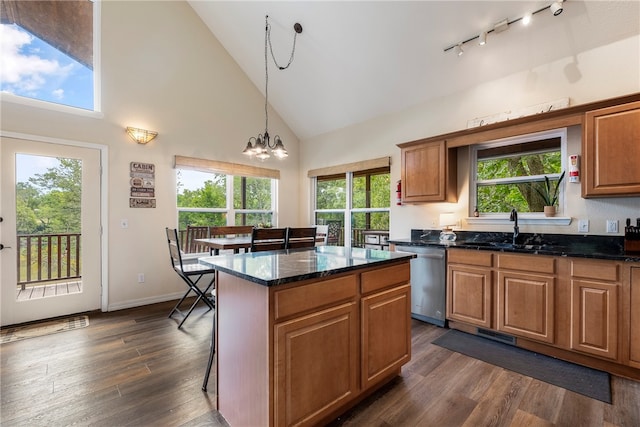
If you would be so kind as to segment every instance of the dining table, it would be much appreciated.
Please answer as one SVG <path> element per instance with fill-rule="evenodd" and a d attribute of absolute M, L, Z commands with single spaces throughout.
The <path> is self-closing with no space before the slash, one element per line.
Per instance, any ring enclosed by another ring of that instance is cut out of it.
<path fill-rule="evenodd" d="M 220 250 L 227 250 L 231 249 L 236 255 L 240 249 L 244 249 L 244 252 L 248 252 L 251 247 L 251 236 L 236 236 L 234 237 L 224 237 L 206 238 L 194 239 L 194 241 L 199 243 L 208 247 L 211 255 L 219 255 Z"/>

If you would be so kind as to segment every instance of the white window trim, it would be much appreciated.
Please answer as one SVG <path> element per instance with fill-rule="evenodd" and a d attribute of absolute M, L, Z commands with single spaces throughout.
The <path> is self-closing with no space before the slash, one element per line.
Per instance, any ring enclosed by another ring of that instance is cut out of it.
<path fill-rule="evenodd" d="M 470 156 L 469 203 L 469 215 L 466 219 L 467 223 L 471 225 L 481 224 L 500 225 L 513 223 L 509 219 L 509 213 L 490 213 L 486 214 L 480 213 L 479 217 L 472 216 L 477 197 L 476 190 L 477 162 L 477 150 L 483 148 L 510 145 L 517 143 L 524 143 L 542 139 L 560 138 L 561 165 L 567 165 L 567 128 L 562 128 L 553 130 L 496 140 L 485 143 L 472 146 Z M 518 212 L 518 220 L 520 224 L 552 225 L 565 226 L 571 223 L 572 218 L 560 216 L 548 217 L 544 216 L 544 213 L 522 213 Z M 565 186 L 560 186 L 559 196 L 558 213 L 566 212 Z"/>

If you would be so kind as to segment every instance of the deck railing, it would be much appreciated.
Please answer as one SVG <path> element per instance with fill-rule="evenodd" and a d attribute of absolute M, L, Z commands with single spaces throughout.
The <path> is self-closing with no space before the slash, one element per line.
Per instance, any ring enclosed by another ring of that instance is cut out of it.
<path fill-rule="evenodd" d="M 80 233 L 66 233 L 64 234 L 30 234 L 17 236 L 17 267 L 18 285 L 24 290 L 27 285 L 58 280 L 81 278 L 80 263 Z"/>

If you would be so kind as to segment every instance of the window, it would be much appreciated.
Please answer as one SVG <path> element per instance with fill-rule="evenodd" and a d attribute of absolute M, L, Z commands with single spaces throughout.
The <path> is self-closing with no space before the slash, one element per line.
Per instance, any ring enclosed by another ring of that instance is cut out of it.
<path fill-rule="evenodd" d="M 3 1 L 3 22 L 0 26 L 0 37 L 3 41 L 2 58 L 3 67 L 0 76 L 0 91 L 22 97 L 94 111 L 97 97 L 93 90 L 99 86 L 94 83 L 94 33 L 94 24 L 99 2 L 87 0 L 67 1 Z"/>
<path fill-rule="evenodd" d="M 508 213 L 514 208 L 523 213 L 532 213 L 543 212 L 544 203 L 536 188 L 541 189 L 546 177 L 555 185 L 562 171 L 566 149 L 566 129 L 558 131 L 548 132 L 491 143 L 472 147 L 471 170 L 470 211 L 476 207 L 480 215 Z M 563 191 L 559 193 L 559 206 L 562 206 Z"/>
<path fill-rule="evenodd" d="M 363 230 L 388 230 L 391 198 L 390 185 L 390 170 L 387 157 L 385 166 L 364 170 L 348 171 L 343 173 L 330 175 L 316 175 L 319 171 L 311 171 L 315 183 L 314 218 L 315 223 L 319 225 L 329 225 L 329 244 L 340 245 L 345 245 L 345 236 L 351 236 L 351 246 L 364 247 Z M 366 162 L 362 164 L 344 165 L 357 167 L 371 164 Z"/>
<path fill-rule="evenodd" d="M 177 169 L 177 202 L 179 231 L 186 229 L 187 225 L 196 226 L 250 225 L 271 226 L 274 222 L 274 210 L 272 193 L 275 186 L 274 179 L 266 178 L 235 176 L 216 173 L 197 171 L 186 169 Z"/>

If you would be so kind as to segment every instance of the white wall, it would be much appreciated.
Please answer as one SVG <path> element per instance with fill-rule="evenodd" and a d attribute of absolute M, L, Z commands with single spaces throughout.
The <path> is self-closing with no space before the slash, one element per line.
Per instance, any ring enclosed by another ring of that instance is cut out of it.
<path fill-rule="evenodd" d="M 245 75 L 186 2 L 132 2 L 102 1 L 102 117 L 89 117 L 27 106 L 11 102 L 2 102 L 2 130 L 33 135 L 106 145 L 109 151 L 108 216 L 104 222 L 108 226 L 109 308 L 120 308 L 164 300 L 183 293 L 186 287 L 170 269 L 164 226 L 177 226 L 173 161 L 175 154 L 239 163 L 250 162 L 241 153 L 249 137 L 262 131 L 264 124 L 264 97 Z M 270 110 L 270 127 L 283 137 L 290 155 L 286 160 L 255 164 L 281 170 L 278 207 L 280 224 L 295 224 L 299 217 L 298 200 L 291 196 L 299 193 L 298 174 L 299 151 L 297 138 L 274 112 Z M 129 165 L 132 160 L 156 164 L 156 209 L 129 209 Z M 146 146 L 135 144 L 124 131 L 127 125 L 159 131 L 159 136 Z M 120 228 L 120 219 L 129 219 L 129 229 Z M 138 284 L 136 275 L 144 272 L 146 283 Z"/>
<path fill-rule="evenodd" d="M 464 129 L 470 119 L 522 108 L 561 98 L 570 97 L 570 105 L 577 105 L 628 94 L 640 92 L 640 36 L 630 38 L 536 68 L 485 83 L 472 89 L 400 112 L 306 140 L 301 142 L 300 180 L 306 179 L 306 170 L 384 156 L 392 156 L 391 181 L 394 185 L 400 177 L 400 150 L 396 144 Z M 393 202 L 391 209 L 390 236 L 394 238 L 409 238 L 411 228 L 431 228 L 441 212 L 456 212 L 461 219 L 469 216 L 468 154 L 460 150 L 458 169 L 458 203 L 433 203 L 397 206 Z M 621 231 L 626 217 L 640 217 L 640 198 L 581 199 L 580 185 L 565 183 L 567 190 L 566 207 L 563 216 L 590 219 L 590 234 L 605 235 L 605 219 L 619 219 Z M 550 226 L 524 225 L 519 229 L 524 233 L 535 232 L 577 234 L 577 220 L 566 226 Z M 580 127 L 569 129 L 569 154 L 581 154 Z M 463 219 L 461 228 L 469 230 L 512 231 L 512 225 L 477 225 L 473 228 Z M 301 200 L 309 200 L 309 185 L 302 186 Z M 300 210 L 303 218 L 311 218 L 309 203 Z M 330 153 L 341 152 L 339 159 Z"/>

